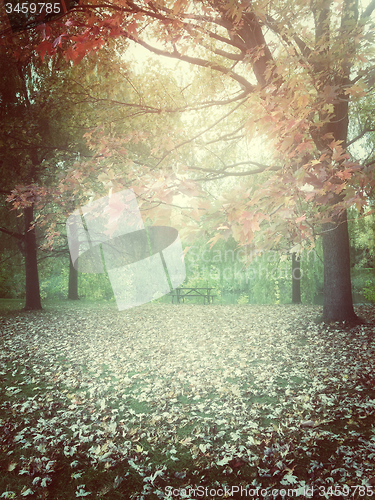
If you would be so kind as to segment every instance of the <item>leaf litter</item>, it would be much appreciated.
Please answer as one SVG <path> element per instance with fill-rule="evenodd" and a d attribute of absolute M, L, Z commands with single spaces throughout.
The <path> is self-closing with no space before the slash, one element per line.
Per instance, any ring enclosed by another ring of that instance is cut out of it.
<path fill-rule="evenodd" d="M 215 488 L 239 485 L 243 488 L 266 488 L 263 498 L 287 498 L 274 489 L 339 486 L 372 488 L 375 484 L 375 427 L 374 322 L 352 328 L 342 324 L 316 324 L 319 308 L 312 306 L 218 306 L 149 304 L 120 313 L 109 305 L 93 309 L 63 306 L 42 312 L 13 314 L 0 320 L 1 342 L 1 439 L 1 464 L 4 474 L 0 498 L 143 498 L 169 498 L 173 486 L 173 498 L 187 498 L 188 491 L 201 486 Z M 375 314 L 374 306 L 360 306 L 357 312 L 373 321 Z M 59 497 L 61 481 L 70 493 Z"/>

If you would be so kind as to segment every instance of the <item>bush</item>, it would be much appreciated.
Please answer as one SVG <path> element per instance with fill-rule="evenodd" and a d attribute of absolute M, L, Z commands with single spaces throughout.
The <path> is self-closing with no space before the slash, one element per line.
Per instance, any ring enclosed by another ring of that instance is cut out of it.
<path fill-rule="evenodd" d="M 364 293 L 365 298 L 371 302 L 374 302 L 375 304 L 375 284 L 373 280 L 367 280 L 366 283 L 366 285 L 363 291 Z"/>
<path fill-rule="evenodd" d="M 64 276 L 53 276 L 48 279 L 46 279 L 40 282 L 40 294 L 42 299 L 50 298 L 63 299 L 67 298 L 67 281 Z"/>
<path fill-rule="evenodd" d="M 249 296 L 243 293 L 243 294 L 240 295 L 237 300 L 237 303 L 240 305 L 248 304 L 249 302 Z"/>

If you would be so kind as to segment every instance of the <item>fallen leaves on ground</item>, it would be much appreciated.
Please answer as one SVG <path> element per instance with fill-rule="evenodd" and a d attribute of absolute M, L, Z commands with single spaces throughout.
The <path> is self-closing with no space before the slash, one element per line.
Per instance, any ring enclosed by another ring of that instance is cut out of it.
<path fill-rule="evenodd" d="M 262 498 L 287 498 L 271 488 L 292 488 L 301 493 L 305 487 L 327 488 L 333 484 L 349 488 L 351 495 L 363 498 L 354 487 L 374 488 L 375 430 L 374 323 L 350 328 L 338 323 L 328 325 L 314 323 L 320 309 L 313 306 L 246 306 L 148 305 L 121 312 L 110 306 L 99 306 L 95 309 L 63 307 L 36 313 L 19 313 L 0 319 L 1 343 L 1 465 L 6 473 L 0 498 L 118 498 L 127 493 L 129 498 L 167 498 L 173 485 L 175 498 L 187 498 L 183 493 L 202 485 L 214 488 L 240 484 L 242 488 L 268 488 Z M 50 496 L 62 480 L 75 496 Z M 88 468 L 112 479 L 98 485 L 88 474 Z M 360 315 L 374 319 L 374 306 L 358 307 Z M 10 487 L 22 476 L 22 489 L 16 491 Z"/>

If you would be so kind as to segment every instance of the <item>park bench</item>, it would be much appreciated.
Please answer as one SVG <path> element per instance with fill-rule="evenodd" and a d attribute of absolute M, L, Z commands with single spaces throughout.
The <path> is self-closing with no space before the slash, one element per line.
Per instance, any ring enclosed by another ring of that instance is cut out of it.
<path fill-rule="evenodd" d="M 214 288 L 206 287 L 179 287 L 170 292 L 172 299 L 172 303 L 174 303 L 174 297 L 177 303 L 184 303 L 185 298 L 194 297 L 203 297 L 204 303 L 205 304 L 207 299 L 208 304 L 213 302 L 215 295 L 211 295 L 211 291 Z"/>

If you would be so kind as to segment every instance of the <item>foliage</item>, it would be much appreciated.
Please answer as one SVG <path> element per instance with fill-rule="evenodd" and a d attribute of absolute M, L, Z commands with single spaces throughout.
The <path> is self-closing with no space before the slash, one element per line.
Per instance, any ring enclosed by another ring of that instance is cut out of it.
<path fill-rule="evenodd" d="M 40 281 L 41 295 L 42 299 L 66 299 L 68 294 L 69 262 L 68 257 L 66 254 L 64 257 L 56 258 L 50 258 L 43 260 L 40 264 Z M 104 300 L 109 300 L 113 299 L 113 294 L 110 282 L 107 274 L 91 274 L 79 273 L 78 278 L 78 289 L 80 298 L 93 301 Z"/>
<path fill-rule="evenodd" d="M 88 132 L 87 137 L 94 158 L 75 166 L 59 187 L 63 191 L 80 179 L 79 190 L 81 196 L 109 189 L 123 189 L 124 184 L 133 187 L 142 201 L 142 209 L 156 224 L 168 220 L 165 206 L 182 206 L 176 201 L 182 194 L 190 198 L 189 205 L 181 211 L 175 223 L 193 235 L 207 229 L 213 230 L 212 243 L 231 235 L 242 245 L 250 244 L 257 233 L 262 232 L 264 249 L 269 250 L 281 244 L 298 252 L 319 232 L 330 251 L 325 251 L 325 294 L 335 299 L 326 301 L 324 315 L 333 318 L 354 316 L 350 295 L 350 263 L 347 257 L 348 243 L 345 209 L 353 205 L 360 211 L 366 203 L 375 183 L 371 164 L 361 165 L 348 151 L 347 147 L 364 138 L 372 129 L 371 119 L 355 137 L 347 136 L 357 129 L 348 125 L 355 106 L 366 112 L 374 83 L 372 55 L 374 32 L 371 16 L 375 7 L 373 2 L 361 10 L 357 2 L 284 2 L 246 4 L 239 2 L 193 2 L 155 1 L 150 4 L 141 0 L 124 5 L 121 1 L 100 6 L 87 1 L 74 8 L 65 18 L 40 27 L 31 44 L 24 33 L 10 40 L 19 58 L 24 60 L 37 49 L 43 59 L 55 60 L 62 55 L 76 65 L 101 48 L 113 46 L 113 39 L 139 44 L 150 51 L 192 65 L 195 69 L 165 92 L 150 90 L 150 83 L 143 81 L 144 93 L 133 93 L 133 103 L 121 102 L 116 88 L 110 96 L 99 100 L 156 116 L 152 130 L 144 123 L 144 130 L 125 136 L 107 126 Z M 238 156 L 237 144 L 255 136 L 273 144 L 273 162 L 265 165 L 255 161 L 246 154 Z M 209 181 L 232 176 L 243 180 L 229 193 L 223 192 L 217 197 L 208 196 L 206 190 Z M 172 117 L 182 112 L 187 112 L 185 123 L 178 127 Z M 121 163 L 124 159 L 133 166 L 132 173 L 122 174 Z M 251 181 L 252 175 L 264 173 L 265 182 Z M 129 144 L 135 140 L 140 143 L 138 151 L 131 151 Z M 340 261 L 341 266 L 329 261 L 329 256 Z M 195 127 L 185 126 L 189 120 Z"/>
<path fill-rule="evenodd" d="M 110 282 L 107 274 L 89 274 L 79 273 L 79 293 L 80 297 L 85 298 L 92 300 L 109 300 L 114 298 L 114 297 Z"/>
<path fill-rule="evenodd" d="M 281 262 L 274 252 L 264 253 L 254 258 L 247 269 L 241 261 L 245 254 L 230 241 L 217 243 L 211 250 L 203 240 L 194 244 L 187 253 L 185 258 L 187 274 L 187 278 L 183 286 L 191 287 L 198 286 L 212 286 L 216 304 L 237 303 L 268 304 L 277 302 L 279 293 L 280 303 L 291 303 L 291 267 L 290 258 Z M 41 295 L 43 299 L 59 298 L 64 300 L 67 295 L 68 271 L 68 261 L 66 256 L 43 259 L 39 264 Z M 302 277 L 301 283 L 302 303 L 312 304 L 323 291 L 323 268 L 321 242 L 318 242 L 314 250 L 304 251 L 301 258 Z M 113 300 L 113 295 L 107 275 L 93 275 L 79 273 L 79 295 L 89 300 Z M 374 270 L 362 267 L 363 253 L 353 239 L 353 255 L 357 255 L 357 262 L 352 270 L 352 284 L 355 295 L 371 301 L 371 282 Z M 24 277 L 20 258 L 17 263 L 13 256 L 11 263 L 1 269 L 3 297 L 24 297 L 23 284 Z M 164 303 L 170 302 L 170 296 L 160 298 L 157 302 Z M 200 304 L 202 299 L 192 297 L 188 302 Z M 3 259 L 8 255 L 3 252 Z M 223 262 L 218 261 L 219 255 Z"/>
<path fill-rule="evenodd" d="M 243 305 L 249 303 L 249 296 L 243 293 L 243 294 L 239 295 L 241 296 L 237 299 L 237 303 L 240 305 Z"/>
<path fill-rule="evenodd" d="M 1 253 L 2 264 L 0 268 L 0 298 L 12 298 L 21 297 L 24 292 L 24 274 L 22 271 L 22 259 L 14 256 L 12 250 L 3 250 Z"/>
<path fill-rule="evenodd" d="M 278 303 L 290 303 L 292 282 L 291 258 L 290 254 L 276 251 L 263 252 L 259 249 L 251 247 L 237 247 L 234 241 L 230 239 L 226 242 L 221 241 L 209 249 L 207 242 L 202 239 L 190 247 L 185 257 L 187 276 L 186 286 L 209 286 L 214 288 L 213 293 L 218 296 L 217 301 L 223 303 L 235 296 L 237 304 L 241 296 L 248 298 L 243 303 L 261 304 Z M 300 257 L 302 270 L 301 287 L 303 302 L 312 304 L 316 295 L 323 287 L 323 271 L 321 241 L 314 249 L 303 251 Z"/>
<path fill-rule="evenodd" d="M 349 212 L 350 218 L 349 223 L 352 245 L 356 250 L 352 256 L 352 261 L 355 266 L 359 268 L 374 267 L 375 247 L 375 221 L 373 209 L 368 210 L 366 213 L 360 214 L 357 210 L 353 209 Z"/>
<path fill-rule="evenodd" d="M 275 168 L 261 165 L 260 170 L 279 170 L 265 186 L 271 195 L 265 200 L 262 188 L 251 202 L 236 203 L 233 196 L 227 197 L 231 210 L 215 210 L 209 219 L 216 227 L 225 220 L 232 234 L 243 244 L 250 241 L 262 222 L 267 222 L 269 214 L 276 210 L 279 217 L 272 220 L 272 232 L 279 230 L 300 242 L 312 231 L 310 225 L 321 219 L 319 213 L 338 212 L 342 206 L 365 203 L 360 191 L 356 192 L 355 184 L 364 190 L 371 189 L 371 173 L 366 173 L 366 187 L 361 180 L 363 172 L 346 154 L 345 116 L 338 126 L 335 117 L 348 114 L 348 98 L 356 105 L 370 93 L 372 66 L 367 57 L 373 34 L 369 17 L 373 8 L 372 4 L 360 14 L 356 5 L 346 1 L 338 6 L 318 4 L 309 6 L 296 2 L 293 6 L 294 18 L 290 20 L 283 2 L 274 2 L 266 8 L 262 5 L 244 6 L 236 1 L 226 7 L 217 1 L 208 5 L 198 2 L 183 4 L 154 2 L 152 6 L 132 4 L 125 13 L 114 2 L 103 12 L 87 3 L 70 12 L 69 22 L 56 22 L 43 27 L 43 41 L 37 46 L 43 58 L 62 52 L 76 64 L 89 52 L 95 51 L 113 38 L 138 43 L 152 52 L 163 54 L 199 68 L 181 91 L 169 91 L 153 101 L 145 81 L 143 95 L 148 97 L 149 112 L 172 113 L 188 111 L 194 115 L 212 105 L 218 119 L 208 127 L 203 127 L 196 136 L 205 139 L 203 145 L 220 142 L 223 127 L 231 145 L 238 108 L 252 109 L 252 115 L 245 120 L 245 112 L 240 120 L 240 136 L 267 134 L 269 140 L 276 138 L 275 160 L 282 162 Z M 152 148 L 154 161 L 148 166 L 153 169 L 167 161 L 175 163 L 175 168 L 179 169 L 176 150 L 184 150 L 184 133 L 175 131 L 173 140 L 169 133 L 156 150 Z M 192 165 L 192 169 L 208 173 L 207 178 L 230 175 L 230 164 L 210 169 L 210 162 L 219 152 L 206 147 L 207 157 L 202 168 Z M 185 145 L 192 146 L 202 160 L 202 143 L 185 136 Z M 245 200 L 249 198 L 249 186 L 246 182 L 237 193 Z M 164 42 L 164 49 L 155 48 L 148 40 L 155 36 Z M 105 141 L 111 155 L 116 153 L 107 134 Z M 265 27 L 272 35 L 272 42 L 264 35 Z M 255 165 L 248 157 L 241 165 Z M 260 86 L 253 85 L 251 71 Z M 230 67 L 237 60 L 238 72 Z M 210 79 L 213 85 L 198 85 Z M 258 33 L 253 39 L 245 33 Z M 361 137 L 372 129 L 367 127 Z M 216 208 L 223 205 L 223 197 Z M 197 100 L 197 88 L 201 89 Z M 280 200 L 284 201 L 280 212 Z"/>
<path fill-rule="evenodd" d="M 364 294 L 365 298 L 374 303 L 375 301 L 375 281 L 374 279 L 372 280 L 367 280 L 366 282 L 366 286 L 364 289 Z"/>
<path fill-rule="evenodd" d="M 114 86 L 108 76 L 111 72 L 111 60 L 118 55 L 108 49 L 107 67 L 99 66 L 97 58 L 93 57 L 83 65 L 85 70 L 73 68 L 59 57 L 45 65 L 33 54 L 18 69 L 17 62 L 9 51 L 2 48 L 0 55 L 9 72 L 3 72 L 0 84 L 0 103 L 5 114 L 0 131 L 0 145 L 2 177 L 0 189 L 19 217 L 24 207 L 32 205 L 34 212 L 33 226 L 37 226 L 39 242 L 44 249 L 52 249 L 60 255 L 63 249 L 67 250 L 66 237 L 60 226 L 65 225 L 66 217 L 74 210 L 75 206 L 86 201 L 96 189 L 100 192 L 101 182 L 98 188 L 94 181 L 90 184 L 91 192 L 87 194 L 82 188 L 81 177 L 76 173 L 80 158 L 92 157 L 92 152 L 86 143 L 90 135 L 90 130 L 100 122 L 109 130 L 115 122 L 117 133 L 130 134 L 134 143 L 136 132 L 127 114 L 117 112 L 118 108 L 112 104 L 111 123 L 105 124 L 103 118 L 108 112 L 108 97 L 116 97 L 113 93 Z M 42 297 L 62 297 L 65 293 L 65 286 L 59 278 L 47 278 L 42 284 Z M 1 232 L 23 241 L 24 236 L 18 227 L 18 217 L 6 217 L 7 206 L 1 218 L 7 222 L 0 227 Z M 126 102 L 127 89 L 134 91 L 134 86 L 129 80 L 129 75 L 124 75 L 124 86 L 117 85 L 116 89 Z M 9 78 L 14 78 L 13 93 L 8 93 Z M 104 73 L 107 75 L 107 86 L 102 86 Z M 56 187 L 62 178 L 64 183 L 57 192 Z M 84 294 L 89 293 L 83 279 Z M 92 179 L 93 175 L 86 172 L 84 177 Z M 96 292 L 97 299 L 102 296 Z M 118 73 L 115 78 L 118 84 Z"/>

